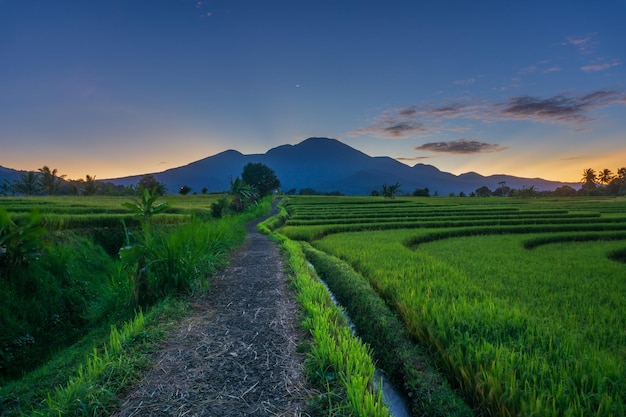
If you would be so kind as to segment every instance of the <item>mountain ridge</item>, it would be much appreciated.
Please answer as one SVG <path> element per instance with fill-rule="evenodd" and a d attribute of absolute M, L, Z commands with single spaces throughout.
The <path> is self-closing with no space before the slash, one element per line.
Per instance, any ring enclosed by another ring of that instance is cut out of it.
<path fill-rule="evenodd" d="M 442 171 L 432 165 L 418 163 L 412 167 L 386 156 L 372 157 L 336 139 L 317 137 L 311 137 L 295 145 L 287 144 L 272 148 L 263 154 L 247 154 L 231 149 L 194 161 L 182 166 L 150 174 L 165 185 L 169 193 L 175 193 L 185 184 L 195 193 L 205 188 L 212 192 L 227 191 L 230 187 L 230 181 L 241 175 L 244 166 L 248 163 L 262 163 L 273 169 L 281 183 L 283 192 L 311 189 L 322 193 L 337 192 L 347 195 L 368 195 L 374 190 L 380 190 L 383 184 L 400 184 L 402 193 L 412 193 L 414 189 L 428 188 L 431 194 L 444 195 L 463 193 L 468 194 L 485 185 L 494 191 L 503 180 L 508 187 L 516 189 L 533 187 L 538 191 L 550 191 L 564 185 L 575 187 L 581 184 L 546 180 L 539 178 L 526 178 L 503 174 L 485 176 L 472 172 L 457 175 Z M 98 180 L 124 186 L 137 184 L 143 174 L 123 177 Z M 12 178 L 20 172 L 5 168 L 0 171 L 0 182 L 6 170 L 13 171 Z"/>

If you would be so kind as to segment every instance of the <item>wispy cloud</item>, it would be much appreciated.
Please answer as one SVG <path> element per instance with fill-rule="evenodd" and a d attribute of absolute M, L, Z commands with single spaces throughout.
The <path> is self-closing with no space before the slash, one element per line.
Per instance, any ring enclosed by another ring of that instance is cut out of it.
<path fill-rule="evenodd" d="M 558 123 L 578 125 L 595 120 L 588 114 L 593 110 L 617 103 L 624 99 L 624 94 L 616 91 L 604 90 L 599 90 L 582 96 L 564 95 L 559 95 L 547 98 L 542 98 L 527 96 L 513 97 L 505 104 L 499 105 L 497 116 L 503 119 L 511 118 L 546 123 Z"/>
<path fill-rule="evenodd" d="M 475 83 L 475 78 L 469 78 L 467 79 L 461 80 L 457 80 L 453 82 L 453 84 L 458 85 L 471 85 Z"/>
<path fill-rule="evenodd" d="M 567 45 L 576 47 L 581 54 L 587 54 L 593 52 L 596 43 L 594 38 L 597 34 L 596 32 L 583 35 L 571 36 L 566 38 L 562 45 L 567 46 Z"/>
<path fill-rule="evenodd" d="M 606 62 L 586 65 L 579 68 L 583 71 L 588 72 L 592 72 L 603 71 L 616 66 L 618 66 L 621 64 L 617 61 L 614 61 L 610 62 Z"/>
<path fill-rule="evenodd" d="M 395 159 L 399 161 L 406 162 L 418 162 L 424 160 L 430 159 L 430 157 L 426 156 L 420 156 L 416 157 L 396 157 Z"/>
<path fill-rule="evenodd" d="M 512 97 L 505 102 L 497 103 L 484 100 L 461 100 L 441 105 L 411 105 L 388 110 L 375 119 L 371 125 L 352 131 L 351 136 L 369 135 L 389 139 L 401 139 L 419 137 L 426 137 L 445 132 L 460 132 L 470 130 L 469 122 L 489 123 L 514 120 L 524 120 L 537 123 L 558 124 L 568 125 L 576 131 L 586 131 L 588 123 L 595 120 L 592 112 L 601 108 L 617 104 L 626 104 L 626 94 L 620 91 L 608 90 L 598 90 L 585 95 L 563 94 L 545 98 L 524 95 Z"/>
<path fill-rule="evenodd" d="M 487 153 L 498 152 L 507 149 L 506 147 L 500 145 L 483 142 L 470 138 L 463 138 L 457 140 L 426 143 L 422 145 L 414 147 L 415 150 L 441 153 L 460 154 L 466 154 Z"/>

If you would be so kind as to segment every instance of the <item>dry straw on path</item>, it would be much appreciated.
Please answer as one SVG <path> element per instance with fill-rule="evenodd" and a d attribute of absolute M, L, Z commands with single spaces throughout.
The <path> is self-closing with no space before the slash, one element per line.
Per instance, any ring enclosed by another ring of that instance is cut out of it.
<path fill-rule="evenodd" d="M 229 267 L 213 278 L 209 292 L 197 300 L 191 315 L 181 323 L 154 359 L 155 363 L 133 391 L 128 394 L 121 410 L 115 415 L 120 417 L 141 416 L 303 416 L 307 391 L 302 371 L 303 358 L 296 350 L 298 336 L 297 307 L 294 294 L 289 290 L 278 247 L 266 237 L 255 230 L 256 222 L 248 225 L 249 234 L 245 242 L 233 256 Z"/>

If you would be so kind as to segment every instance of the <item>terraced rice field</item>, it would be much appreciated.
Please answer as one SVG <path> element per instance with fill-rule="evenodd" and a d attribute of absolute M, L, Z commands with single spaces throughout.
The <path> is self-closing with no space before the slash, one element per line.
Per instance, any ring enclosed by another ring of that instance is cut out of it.
<path fill-rule="evenodd" d="M 344 261 L 365 278 L 378 293 L 399 315 L 415 340 L 429 348 L 451 382 L 481 415 L 507 416 L 622 416 L 626 414 L 626 251 L 626 200 L 622 198 L 591 199 L 433 198 L 406 198 L 290 197 L 286 205 L 289 216 L 280 231 L 290 239 L 309 242 L 314 247 Z"/>

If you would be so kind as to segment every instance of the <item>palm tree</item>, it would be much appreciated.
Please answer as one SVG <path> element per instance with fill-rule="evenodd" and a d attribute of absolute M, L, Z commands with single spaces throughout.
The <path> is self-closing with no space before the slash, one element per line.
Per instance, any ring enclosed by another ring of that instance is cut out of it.
<path fill-rule="evenodd" d="M 396 183 L 392 185 L 383 184 L 381 192 L 382 196 L 393 199 L 398 192 L 401 186 L 399 183 Z"/>
<path fill-rule="evenodd" d="M 0 186 L 0 194 L 4 196 L 8 196 L 9 194 L 14 192 L 14 184 L 5 179 L 4 180 L 3 182 Z"/>
<path fill-rule="evenodd" d="M 14 190 L 16 193 L 23 194 L 30 196 L 34 195 L 41 191 L 41 187 L 39 179 L 39 175 L 33 171 L 30 171 L 26 173 L 22 173 L 20 180 L 16 181 L 14 185 Z"/>
<path fill-rule="evenodd" d="M 50 195 L 55 194 L 61 186 L 62 180 L 67 175 L 57 175 L 57 169 L 51 170 L 48 166 L 44 166 L 38 170 L 41 174 L 40 183 L 43 189 Z"/>
<path fill-rule="evenodd" d="M 610 183 L 614 176 L 610 169 L 606 168 L 605 167 L 598 175 L 598 179 L 601 183 L 606 184 Z"/>
<path fill-rule="evenodd" d="M 595 170 L 592 169 L 592 168 L 588 168 L 583 171 L 583 176 L 581 180 L 585 183 L 584 185 L 588 188 L 595 188 L 597 177 Z"/>
<path fill-rule="evenodd" d="M 96 177 L 95 176 L 91 177 L 88 173 L 85 178 L 83 190 L 84 195 L 86 195 L 90 196 L 95 194 L 98 190 L 96 181 Z"/>
<path fill-rule="evenodd" d="M 618 169 L 617 173 L 617 177 L 622 180 L 626 180 L 626 167 L 622 167 Z"/>

